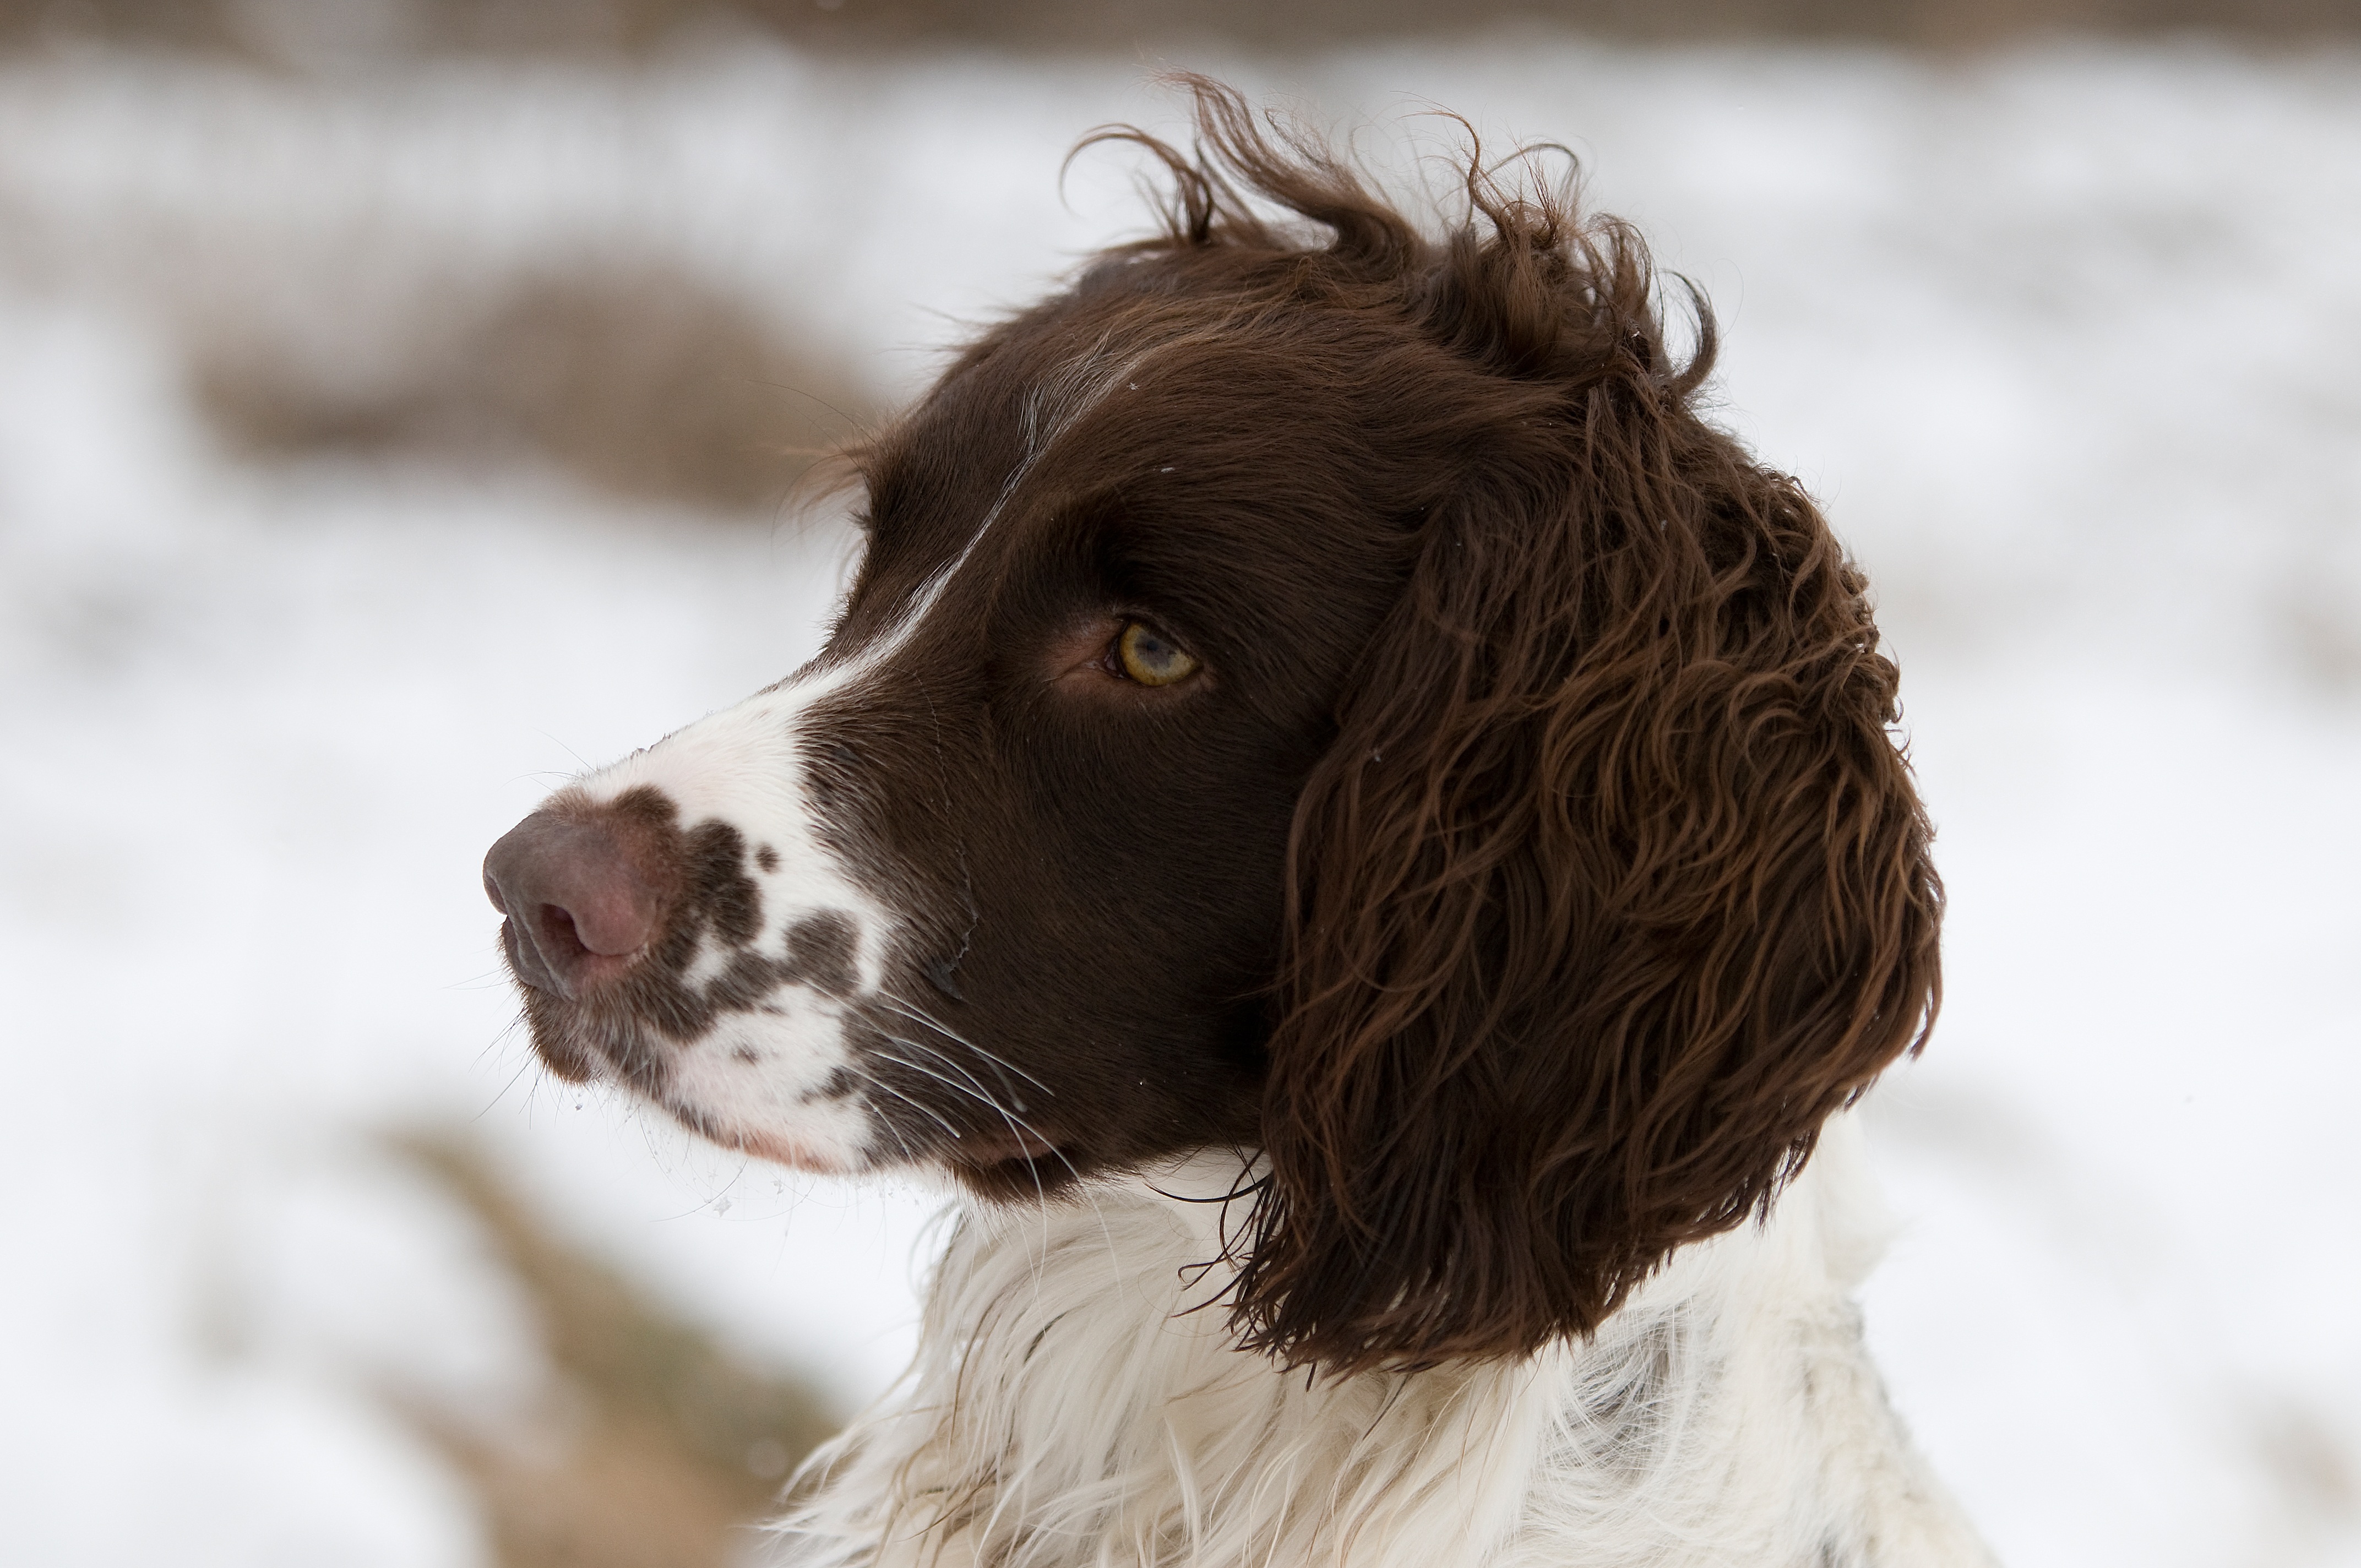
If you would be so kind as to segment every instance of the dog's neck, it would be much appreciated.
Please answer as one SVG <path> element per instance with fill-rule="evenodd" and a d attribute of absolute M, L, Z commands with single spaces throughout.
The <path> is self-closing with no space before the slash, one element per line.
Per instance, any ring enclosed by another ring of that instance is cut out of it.
<path fill-rule="evenodd" d="M 1208 1155 L 1044 1209 L 963 1213 L 927 1302 L 920 1355 L 900 1397 L 848 1431 L 808 1472 L 807 1502 L 784 1528 L 786 1561 L 1063 1568 L 1070 1564 L 1351 1564 L 1357 1568 L 1527 1563 L 1980 1564 L 1987 1559 L 1903 1436 L 1863 1352 L 1850 1292 L 1876 1254 L 1883 1226 L 1859 1172 L 1855 1134 L 1841 1117 L 1769 1221 L 1683 1250 L 1588 1342 L 1563 1342 L 1532 1357 L 1343 1379 L 1279 1373 L 1266 1358 L 1236 1351 L 1222 1307 L 1221 1198 L 1240 1180 L 1235 1155 Z"/>

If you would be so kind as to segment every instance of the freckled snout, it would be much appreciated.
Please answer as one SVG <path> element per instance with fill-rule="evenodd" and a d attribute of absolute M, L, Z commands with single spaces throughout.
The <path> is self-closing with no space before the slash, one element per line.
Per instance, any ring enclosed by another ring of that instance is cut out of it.
<path fill-rule="evenodd" d="M 663 903 L 619 836 L 603 823 L 565 818 L 545 811 L 530 816 L 495 843 L 484 861 L 484 885 L 492 905 L 508 917 L 501 934 L 511 965 L 522 983 L 572 999 L 621 972 L 658 932 Z"/>

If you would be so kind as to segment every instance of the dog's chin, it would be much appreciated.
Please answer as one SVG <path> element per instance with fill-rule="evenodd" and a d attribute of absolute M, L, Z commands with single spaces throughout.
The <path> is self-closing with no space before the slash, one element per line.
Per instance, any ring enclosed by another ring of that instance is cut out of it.
<path fill-rule="evenodd" d="M 873 1172 L 880 1168 L 864 1134 L 868 1123 L 863 1113 L 809 1110 L 784 1114 L 759 1105 L 720 1102 L 676 1083 L 649 1092 L 632 1088 L 632 1097 L 667 1114 L 689 1133 L 721 1149 L 806 1174 L 836 1177 Z"/>
<path fill-rule="evenodd" d="M 535 1053 L 550 1073 L 565 1082 L 580 1085 L 602 1081 L 611 1076 L 610 1069 L 592 1052 L 573 1039 L 571 1032 L 547 1023 L 529 1003 L 525 1016 Z"/>
<path fill-rule="evenodd" d="M 721 1147 L 802 1173 L 824 1176 L 845 1176 L 866 1167 L 815 1142 L 786 1132 L 755 1127 L 735 1127 L 716 1124 L 711 1117 L 692 1108 L 666 1104 L 664 1108 L 687 1128 Z"/>
<path fill-rule="evenodd" d="M 571 1005 L 526 988 L 526 1019 L 536 1055 L 553 1076 L 571 1084 L 611 1084 L 641 1102 L 661 1110 L 691 1133 L 718 1146 L 805 1173 L 840 1176 L 874 1168 L 858 1132 L 819 1115 L 814 1125 L 780 1125 L 746 1107 L 712 1103 L 677 1081 L 677 1063 L 667 1062 L 632 1033 L 618 1047 L 602 1047 Z M 614 1060 L 609 1052 L 617 1047 L 637 1060 Z"/>

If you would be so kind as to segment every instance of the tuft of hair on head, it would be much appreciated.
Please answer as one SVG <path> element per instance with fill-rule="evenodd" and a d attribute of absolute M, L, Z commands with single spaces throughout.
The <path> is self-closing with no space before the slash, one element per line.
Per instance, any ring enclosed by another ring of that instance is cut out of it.
<path fill-rule="evenodd" d="M 1862 577 L 1797 483 L 1762 466 L 1694 406 L 1716 345 L 1711 311 L 1693 288 L 1696 350 L 1673 364 L 1647 249 L 1624 224 L 1578 212 L 1570 182 L 1543 181 L 1532 150 L 1488 167 L 1471 132 L 1463 170 L 1468 210 L 1437 236 L 1421 230 L 1326 147 L 1202 77 L 1179 78 L 1195 105 L 1191 153 L 1125 126 L 1094 134 L 1143 146 L 1170 177 L 1162 232 L 1119 255 L 1227 252 L 1289 274 L 1296 302 L 1392 319 L 1465 373 L 1455 489 L 1419 519 L 1406 587 L 1345 691 L 1333 744 L 1303 789 L 1290 830 L 1287 928 L 1262 1124 L 1268 1172 L 1240 1240 L 1233 1314 L 1246 1345 L 1335 1373 L 1521 1354 L 1596 1328 L 1672 1251 L 1760 1215 L 1810 1154 L 1819 1125 L 1926 1035 L 1938 1004 L 1941 888 L 1929 859 L 1931 832 L 1897 741 L 1897 669 L 1880 650 Z"/>

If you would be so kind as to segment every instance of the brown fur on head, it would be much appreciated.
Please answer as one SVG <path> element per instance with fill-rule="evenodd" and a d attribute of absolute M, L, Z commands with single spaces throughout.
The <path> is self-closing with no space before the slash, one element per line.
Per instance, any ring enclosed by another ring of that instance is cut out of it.
<path fill-rule="evenodd" d="M 1418 522 L 1407 585 L 1346 683 L 1333 742 L 1301 792 L 1289 847 L 1286 940 L 1261 1132 L 1270 1173 L 1244 1247 L 1235 1310 L 1254 1344 L 1334 1369 L 1516 1353 L 1594 1327 L 1673 1248 L 1746 1221 L 1810 1153 L 1818 1126 L 1929 1026 L 1938 999 L 1939 884 L 1928 859 L 1929 828 L 1887 727 L 1897 719 L 1896 669 L 1880 652 L 1862 579 L 1796 483 L 1762 466 L 1693 406 L 1713 356 L 1712 319 L 1698 301 L 1699 346 L 1686 367 L 1671 364 L 1642 245 L 1614 221 L 1579 221 L 1565 190 L 1510 192 L 1469 149 L 1469 219 L 1438 244 L 1423 238 L 1331 157 L 1297 140 L 1272 141 L 1234 95 L 1198 80 L 1199 160 L 1155 146 L 1180 187 L 1165 236 L 1139 249 L 1296 250 L 1300 289 L 1325 303 L 1387 315 L 1463 367 L 1450 414 L 1427 433 L 1456 477 Z M 1328 228 L 1330 244 L 1300 249 L 1246 207 L 1242 190 Z"/>
<path fill-rule="evenodd" d="M 538 1045 L 560 1072 L 611 1073 L 719 1141 L 826 1169 L 939 1167 L 987 1200 L 1037 1201 L 1072 1181 L 1232 1144 L 1265 1151 L 1232 1304 L 1247 1343 L 1336 1370 L 1518 1354 L 1592 1328 L 1672 1249 L 1744 1222 L 1809 1153 L 1819 1124 L 1921 1035 L 1936 1003 L 1939 891 L 1894 722 L 1896 688 L 1855 572 L 1807 498 L 1696 411 L 1714 339 L 1700 302 L 1697 352 L 1674 363 L 1640 242 L 1613 221 L 1578 218 L 1567 191 L 1515 188 L 1469 150 L 1466 221 L 1431 239 L 1308 139 L 1265 132 L 1233 93 L 1196 79 L 1197 157 L 1129 131 L 1171 174 L 1165 233 L 1101 258 L 1067 291 L 982 334 L 906 417 L 851 455 L 865 482 L 866 554 L 826 650 L 796 676 L 584 780 L 501 841 L 487 864 Z M 1184 673 L 1144 680 L 1121 653 L 1145 634 Z"/>

